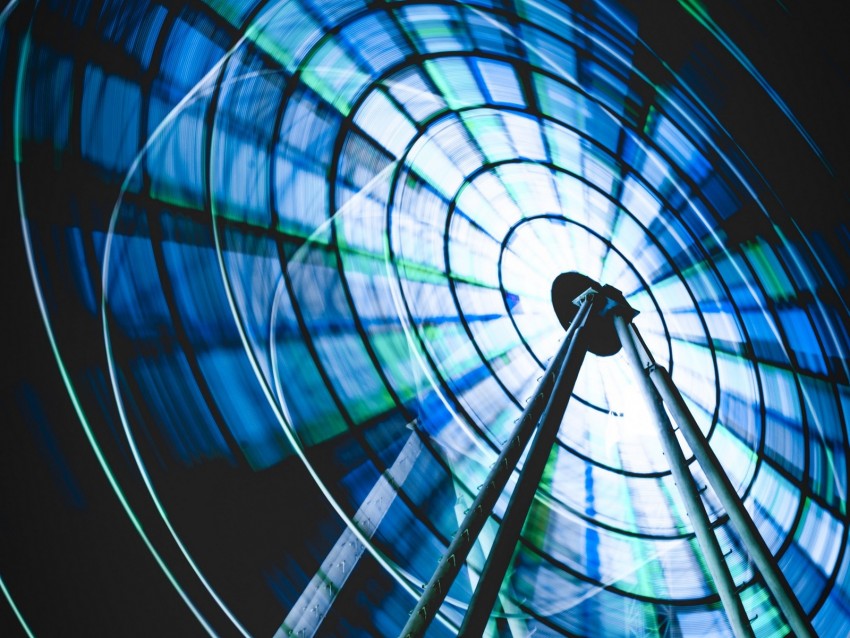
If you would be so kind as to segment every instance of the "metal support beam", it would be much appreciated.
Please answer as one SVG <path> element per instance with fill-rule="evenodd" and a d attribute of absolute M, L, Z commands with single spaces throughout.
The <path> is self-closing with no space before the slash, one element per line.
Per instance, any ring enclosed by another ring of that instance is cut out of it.
<path fill-rule="evenodd" d="M 586 352 L 608 357 L 622 345 L 639 381 L 638 386 L 658 424 L 661 442 L 702 552 L 736 638 L 753 638 L 753 631 L 670 420 L 664 407 L 669 409 L 719 499 L 792 630 L 795 638 L 817 638 L 811 623 L 739 497 L 666 370 L 655 363 L 631 321 L 636 313 L 616 289 L 598 284 L 577 273 L 563 273 L 553 285 L 553 305 L 568 334 L 483 485 L 398 638 L 420 638 L 435 617 L 536 428 L 540 424 L 459 632 L 460 638 L 479 638 L 484 632 L 542 476 Z M 588 291 L 575 302 L 577 313 L 567 300 L 582 290 Z"/>
<path fill-rule="evenodd" d="M 540 426 L 533 441 L 490 552 L 459 632 L 459 638 L 480 638 L 483 634 L 520 537 L 522 530 L 559 431 L 568 402 L 572 394 L 582 363 L 587 352 L 587 337 L 588 317 L 592 321 L 599 318 L 593 316 L 594 309 L 601 305 L 594 294 L 588 294 L 584 299 L 580 313 L 572 322 L 578 326 L 571 340 L 564 364 L 560 371 Z"/>
<path fill-rule="evenodd" d="M 556 378 L 563 365 L 578 325 L 589 310 L 589 304 L 582 304 L 576 319 L 564 339 L 562 345 L 541 380 L 533 396 L 479 492 L 413 610 L 398 638 L 420 638 L 435 617 L 451 586 L 465 562 L 469 553 L 497 502 L 529 441 L 549 400 Z"/>
<path fill-rule="evenodd" d="M 685 402 L 672 380 L 667 370 L 660 366 L 654 366 L 651 371 L 651 379 L 672 414 L 713 489 L 746 547 L 748 552 L 790 626 L 795 638 L 817 638 L 809 619 L 754 523 L 711 447 L 699 428 Z"/>
<path fill-rule="evenodd" d="M 634 368 L 640 389 L 646 403 L 658 424 L 661 443 L 690 521 L 694 529 L 698 542 L 736 638 L 753 638 L 753 632 L 716 536 L 711 528 L 709 519 L 679 443 L 658 391 L 652 382 L 632 333 L 633 327 L 622 316 L 614 315 L 614 325 L 630 365 Z"/>
<path fill-rule="evenodd" d="M 273 638 L 314 638 L 343 586 L 365 552 L 366 548 L 352 530 L 346 527 L 340 537 L 290 611 Z M 422 450 L 422 445 L 419 434 L 413 432 L 392 465 L 379 478 L 355 514 L 353 521 L 367 539 L 372 538 L 386 514 L 395 501 L 399 486 L 403 485 Z M 414 421 L 406 426 L 412 430 L 416 427 Z"/>

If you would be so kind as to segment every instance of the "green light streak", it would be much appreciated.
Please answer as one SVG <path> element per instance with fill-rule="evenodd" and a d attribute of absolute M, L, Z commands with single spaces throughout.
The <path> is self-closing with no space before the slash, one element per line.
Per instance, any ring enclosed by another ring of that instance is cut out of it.
<path fill-rule="evenodd" d="M 34 634 L 15 603 L 1 575 L 0 576 L 0 588 L 11 607 L 17 619 L 29 638 L 35 638 Z"/>

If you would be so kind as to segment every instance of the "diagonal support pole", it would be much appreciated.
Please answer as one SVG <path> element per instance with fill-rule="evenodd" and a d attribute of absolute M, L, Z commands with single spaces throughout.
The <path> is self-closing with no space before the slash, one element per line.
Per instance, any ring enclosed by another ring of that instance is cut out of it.
<path fill-rule="evenodd" d="M 678 425 L 713 489 L 746 547 L 749 554 L 786 619 L 796 638 L 816 638 L 817 634 L 790 585 L 778 565 L 739 496 L 707 441 L 666 369 L 657 365 L 652 367 L 650 377 Z"/>
<path fill-rule="evenodd" d="M 698 490 L 688 467 L 684 453 L 679 445 L 672 425 L 662 403 L 661 397 L 650 379 L 642 357 L 633 337 L 633 326 L 620 315 L 614 315 L 614 325 L 630 365 L 634 368 L 641 393 L 659 428 L 660 439 L 677 487 L 685 506 L 686 512 L 695 532 L 696 537 L 736 638 L 753 638 L 754 634 L 716 536 L 713 531 Z"/>
<path fill-rule="evenodd" d="M 565 362 L 559 374 L 549 402 L 509 502 L 504 516 L 459 632 L 459 638 L 476 638 L 483 635 L 488 621 L 517 544 L 544 471 L 557 437 L 565 411 L 587 351 L 586 327 L 588 318 L 593 319 L 593 311 L 598 305 L 595 294 L 586 296 L 581 309 L 588 309 L 573 321 L 579 326 L 571 341 Z"/>
<path fill-rule="evenodd" d="M 741 601 L 665 407 L 671 413 L 792 630 L 794 638 L 817 638 L 812 625 L 742 502 L 666 370 L 655 363 L 631 320 L 638 312 L 629 306 L 621 292 L 609 286 L 602 286 L 578 272 L 560 274 L 553 284 L 552 296 L 555 312 L 567 332 L 564 342 L 484 484 L 398 638 L 420 638 L 437 613 L 541 418 L 542 422 L 523 469 L 460 631 L 461 638 L 478 638 L 484 631 L 541 477 L 538 471 L 541 461 L 544 468 L 586 351 L 602 356 L 611 356 L 622 346 L 639 379 L 639 387 L 659 426 L 661 441 L 698 542 L 736 638 L 752 638 L 753 632 Z M 571 302 L 581 289 L 587 292 Z M 593 322 L 587 324 L 593 307 Z"/>
<path fill-rule="evenodd" d="M 272 638 L 313 638 L 319 633 L 321 625 L 335 601 L 343 586 L 367 548 L 347 526 L 291 610 Z M 410 436 L 393 464 L 380 476 L 354 516 L 354 522 L 367 538 L 371 538 L 394 502 L 399 485 L 404 483 L 422 450 L 420 435 L 414 432 Z M 408 428 L 415 428 L 415 421 L 408 424 Z"/>
<path fill-rule="evenodd" d="M 434 619 L 450 588 L 464 564 L 486 521 L 491 514 L 496 504 L 530 439 L 549 401 L 556 378 L 561 369 L 581 318 L 589 311 L 589 304 L 582 304 L 575 321 L 565 336 L 561 347 L 543 376 L 532 398 L 493 467 L 428 583 L 398 638 L 420 638 Z"/>

